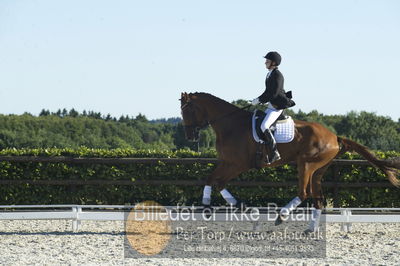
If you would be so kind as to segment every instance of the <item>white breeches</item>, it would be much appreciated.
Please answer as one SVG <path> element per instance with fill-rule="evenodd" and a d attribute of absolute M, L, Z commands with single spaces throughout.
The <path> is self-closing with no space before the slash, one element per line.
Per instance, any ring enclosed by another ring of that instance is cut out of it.
<path fill-rule="evenodd" d="M 261 125 L 261 129 L 264 133 L 265 131 L 265 130 L 270 128 L 272 124 L 276 121 L 283 111 L 284 110 L 278 110 L 273 107 L 271 103 L 269 103 L 268 107 L 265 111 L 266 115 Z"/>

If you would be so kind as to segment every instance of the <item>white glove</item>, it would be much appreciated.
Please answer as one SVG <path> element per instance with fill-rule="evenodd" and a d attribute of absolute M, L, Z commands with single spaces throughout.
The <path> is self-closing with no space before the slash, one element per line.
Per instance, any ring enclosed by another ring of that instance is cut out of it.
<path fill-rule="evenodd" d="M 256 99 L 252 100 L 252 105 L 256 105 L 260 103 L 259 98 L 254 98 Z"/>

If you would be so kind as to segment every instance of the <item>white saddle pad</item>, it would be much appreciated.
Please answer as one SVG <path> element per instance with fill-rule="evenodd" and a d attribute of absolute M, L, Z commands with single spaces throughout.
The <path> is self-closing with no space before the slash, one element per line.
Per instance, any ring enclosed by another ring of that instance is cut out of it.
<path fill-rule="evenodd" d="M 295 127 L 293 119 L 289 116 L 287 119 L 279 121 L 276 124 L 276 130 L 274 134 L 275 139 L 277 143 L 288 143 L 292 141 L 294 139 Z M 255 111 L 253 114 L 252 121 L 252 131 L 254 140 L 259 143 L 264 143 L 264 141 L 259 138 L 256 132 L 255 127 L 255 113 L 256 115 Z"/>

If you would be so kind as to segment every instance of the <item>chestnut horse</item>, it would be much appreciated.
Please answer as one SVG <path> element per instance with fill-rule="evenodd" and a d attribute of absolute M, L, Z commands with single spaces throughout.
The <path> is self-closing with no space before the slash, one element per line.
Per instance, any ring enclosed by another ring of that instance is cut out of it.
<path fill-rule="evenodd" d="M 216 186 L 226 200 L 232 204 L 238 203 L 230 193 L 225 188 L 228 182 L 240 174 L 254 167 L 254 161 L 258 143 L 254 141 L 251 128 L 252 112 L 246 111 L 210 94 L 204 93 L 181 93 L 181 108 L 186 138 L 192 141 L 197 141 L 199 136 L 199 130 L 209 125 L 214 129 L 216 136 L 216 148 L 218 156 L 218 163 L 216 168 L 206 180 L 205 188 L 203 192 L 203 205 L 210 205 L 211 186 Z M 400 187 L 400 180 L 396 177 L 397 169 L 400 169 L 400 164 L 398 160 L 379 160 L 363 146 L 346 138 L 339 137 L 318 123 L 295 120 L 295 138 L 289 143 L 280 143 L 277 147 L 282 159 L 269 165 L 265 163 L 261 167 L 274 167 L 293 162 L 297 163 L 298 177 L 298 195 L 282 209 L 275 223 L 280 224 L 285 216 L 307 198 L 312 197 L 314 202 L 315 209 L 313 215 L 316 219 L 312 221 L 306 232 L 317 231 L 319 218 L 323 204 L 323 198 L 321 186 L 321 179 L 334 158 L 348 151 L 354 151 L 360 154 L 374 166 L 383 171 L 394 186 Z"/>

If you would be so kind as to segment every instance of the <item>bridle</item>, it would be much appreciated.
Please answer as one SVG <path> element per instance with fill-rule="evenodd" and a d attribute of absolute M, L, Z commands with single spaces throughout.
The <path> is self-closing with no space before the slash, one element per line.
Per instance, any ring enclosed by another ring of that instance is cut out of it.
<path fill-rule="evenodd" d="M 185 130 L 193 130 L 196 134 L 202 129 L 203 129 L 207 128 L 210 124 L 210 122 L 208 121 L 204 121 L 206 122 L 202 125 L 198 125 L 199 123 L 198 124 L 195 114 L 194 116 L 194 111 L 191 111 L 191 113 L 193 113 L 192 121 L 196 121 L 191 125 L 184 125 Z M 181 111 L 183 112 L 187 107 L 192 106 L 192 102 L 190 101 L 186 103 L 181 107 Z"/>

